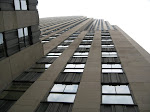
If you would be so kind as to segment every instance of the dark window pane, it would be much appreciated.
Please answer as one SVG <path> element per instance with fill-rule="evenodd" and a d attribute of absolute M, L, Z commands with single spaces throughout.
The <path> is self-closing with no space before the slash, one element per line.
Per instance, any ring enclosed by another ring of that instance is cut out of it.
<path fill-rule="evenodd" d="M 0 33 L 0 58 L 4 57 L 5 55 L 4 46 L 3 35 L 4 34 Z"/>
<path fill-rule="evenodd" d="M 0 99 L 11 100 L 17 100 L 21 97 L 24 92 L 20 92 L 12 91 L 3 91 L 0 95 Z"/>

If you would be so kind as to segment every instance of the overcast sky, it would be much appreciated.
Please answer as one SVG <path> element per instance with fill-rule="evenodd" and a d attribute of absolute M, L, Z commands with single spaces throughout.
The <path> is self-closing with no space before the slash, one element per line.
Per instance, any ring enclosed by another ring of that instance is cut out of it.
<path fill-rule="evenodd" d="M 99 19 L 103 19 L 110 22 L 110 24 L 119 26 L 122 29 L 129 35 L 147 51 L 150 53 L 150 0 L 38 0 L 38 9 L 40 18 L 47 17 L 66 16 L 86 16 L 92 18 Z"/>

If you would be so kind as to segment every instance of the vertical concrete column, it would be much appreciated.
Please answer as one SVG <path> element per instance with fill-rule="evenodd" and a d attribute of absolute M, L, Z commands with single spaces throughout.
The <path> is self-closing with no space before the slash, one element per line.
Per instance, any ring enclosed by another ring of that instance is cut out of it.
<path fill-rule="evenodd" d="M 135 104 L 137 104 L 139 108 L 140 112 L 150 112 L 150 88 L 149 90 L 150 84 L 150 64 L 143 55 L 143 54 L 140 53 L 137 48 L 135 48 L 134 44 L 138 44 L 132 41 L 129 41 L 121 32 L 114 30 L 115 31 L 110 31 L 110 33 L 116 48 L 122 64 L 122 66 L 125 72 L 129 82 L 130 87 L 133 94 L 133 99 L 135 99 Z"/>
<path fill-rule="evenodd" d="M 66 49 L 60 57 L 56 59 L 56 61 L 49 67 L 47 71 L 42 74 L 37 81 L 33 82 L 35 83 L 31 85 L 31 86 L 21 97 L 11 108 L 9 111 L 10 112 L 34 112 L 37 107 L 41 101 L 42 101 L 44 97 L 48 95 L 50 88 L 52 88 L 54 82 L 59 74 L 63 69 L 66 65 L 71 56 L 73 55 L 76 49 L 79 45 L 86 34 L 88 32 L 84 31 L 86 32 L 82 32 L 74 42 L 70 45 L 68 49 Z"/>
<path fill-rule="evenodd" d="M 100 77 L 101 71 L 101 33 L 97 31 L 96 31 L 94 36 L 93 41 L 89 54 L 84 70 L 80 84 L 78 90 L 75 100 L 75 101 L 72 112 L 98 112 L 100 111 L 101 93 L 101 75 Z"/>

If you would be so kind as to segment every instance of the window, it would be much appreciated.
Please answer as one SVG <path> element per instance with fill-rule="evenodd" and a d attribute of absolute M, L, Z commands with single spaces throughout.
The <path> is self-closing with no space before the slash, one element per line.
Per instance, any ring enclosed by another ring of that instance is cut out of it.
<path fill-rule="evenodd" d="M 48 102 L 66 102 L 73 103 L 75 98 L 75 94 L 62 94 L 54 93 L 50 93 L 47 99 Z"/>
<path fill-rule="evenodd" d="M 4 44 L 3 35 L 4 34 L 0 33 L 0 58 L 4 57 L 5 55 L 5 51 Z"/>
<path fill-rule="evenodd" d="M 84 57 L 88 57 L 88 53 L 90 52 L 75 52 L 73 56 L 74 57 L 78 57 L 83 58 Z"/>
<path fill-rule="evenodd" d="M 85 36 L 86 39 L 88 37 L 92 38 L 95 36 Z"/>
<path fill-rule="evenodd" d="M 56 47 L 59 49 L 65 49 L 69 47 L 69 46 L 60 45 Z"/>
<path fill-rule="evenodd" d="M 102 69 L 102 73 L 123 73 L 123 70 L 121 69 Z"/>
<path fill-rule="evenodd" d="M 0 99 L 9 100 L 17 100 L 21 97 L 24 92 L 25 91 L 3 91 L 0 95 Z"/>
<path fill-rule="evenodd" d="M 102 48 L 114 48 L 114 45 L 102 45 Z"/>
<path fill-rule="evenodd" d="M 49 96 L 47 97 L 47 101 L 50 102 L 70 102 L 70 103 L 74 102 L 74 101 L 78 87 L 78 85 L 76 84 L 71 85 L 59 84 L 55 84 L 51 90 Z"/>
<path fill-rule="evenodd" d="M 78 37 L 68 37 L 71 39 L 76 39 Z"/>
<path fill-rule="evenodd" d="M 63 53 L 49 53 L 46 55 L 53 56 L 59 56 Z"/>
<path fill-rule="evenodd" d="M 53 56 L 45 56 L 49 58 L 52 57 L 60 57 L 56 55 L 51 55 Z"/>
<path fill-rule="evenodd" d="M 129 87 L 126 85 L 118 85 L 114 86 L 110 85 L 103 85 L 102 88 L 102 103 L 111 104 L 133 104 L 133 102 L 130 92 Z"/>
<path fill-rule="evenodd" d="M 27 10 L 27 1 L 25 0 L 14 0 L 15 10 Z"/>
<path fill-rule="evenodd" d="M 110 36 L 108 34 L 107 36 L 103 35 L 100 37 L 104 38 L 102 37 L 106 38 L 110 38 Z"/>
<path fill-rule="evenodd" d="M 82 58 L 87 57 L 89 56 L 85 55 L 82 56 L 82 55 L 77 56 L 79 55 L 76 55 L 72 57 L 77 57 L 81 58 L 84 57 Z"/>
<path fill-rule="evenodd" d="M 54 36 L 50 37 L 49 38 L 49 39 L 53 39 L 57 37 L 52 37 Z"/>
<path fill-rule="evenodd" d="M 55 36 L 60 36 L 62 34 L 55 34 Z"/>
<path fill-rule="evenodd" d="M 52 64 L 45 64 L 45 68 L 49 68 L 51 65 Z"/>
<path fill-rule="evenodd" d="M 46 40 L 42 40 L 41 44 L 42 43 L 48 43 L 50 41 Z"/>
<path fill-rule="evenodd" d="M 102 103 L 109 104 L 133 104 L 133 101 L 131 96 L 129 95 L 102 95 Z"/>
<path fill-rule="evenodd" d="M 94 40 L 81 40 L 84 42 L 92 41 Z"/>
<path fill-rule="evenodd" d="M 86 55 L 87 57 L 88 53 L 89 52 L 75 52 L 74 55 L 83 55 L 81 56 Z"/>
<path fill-rule="evenodd" d="M 109 39 L 105 40 L 107 39 L 103 40 L 105 39 L 101 40 L 102 41 L 112 41 L 112 39 Z"/>
<path fill-rule="evenodd" d="M 76 33 L 72 34 L 74 36 L 78 36 L 80 34 L 74 34 Z"/>
<path fill-rule="evenodd" d="M 119 85 L 115 86 L 109 85 L 103 85 L 102 88 L 102 93 L 108 93 L 121 94 L 130 94 L 130 91 L 128 86 L 126 85 Z"/>
<path fill-rule="evenodd" d="M 50 67 L 52 65 L 50 64 L 34 64 L 36 65 L 32 66 L 32 68 L 36 68 L 45 69 L 46 67 L 46 69 Z"/>
<path fill-rule="evenodd" d="M 90 48 L 92 46 L 90 45 L 79 45 L 79 48 Z"/>
<path fill-rule="evenodd" d="M 29 39 L 28 32 L 28 28 L 26 27 L 24 28 L 22 28 L 18 29 L 18 35 L 20 48 L 22 48 L 28 46 L 30 41 Z"/>
<path fill-rule="evenodd" d="M 117 54 L 117 52 L 102 52 L 102 57 L 118 57 Z"/>
<path fill-rule="evenodd" d="M 75 40 L 66 40 L 63 42 L 73 42 Z"/>
<path fill-rule="evenodd" d="M 76 84 L 71 85 L 59 84 L 55 84 L 52 89 L 51 92 L 65 92 L 69 93 L 67 92 L 72 93 L 76 93 L 78 88 L 78 85 Z"/>
<path fill-rule="evenodd" d="M 85 64 L 66 64 L 68 65 L 64 68 L 84 68 Z"/>
<path fill-rule="evenodd" d="M 27 4 L 26 0 L 21 0 L 21 9 L 23 10 L 27 10 Z"/>
<path fill-rule="evenodd" d="M 83 72 L 85 70 L 83 69 L 66 69 L 62 72 Z"/>
<path fill-rule="evenodd" d="M 25 82 L 13 82 L 9 87 L 7 90 L 12 91 L 26 91 L 32 84 L 33 83 Z"/>
<path fill-rule="evenodd" d="M 122 64 L 102 64 L 102 68 L 122 68 L 121 65 Z"/>

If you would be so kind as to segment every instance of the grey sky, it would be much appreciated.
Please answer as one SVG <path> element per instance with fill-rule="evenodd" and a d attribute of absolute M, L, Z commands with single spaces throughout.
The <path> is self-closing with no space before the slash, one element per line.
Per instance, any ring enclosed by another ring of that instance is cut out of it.
<path fill-rule="evenodd" d="M 40 18 L 46 17 L 65 16 L 85 16 L 97 19 L 103 19 L 110 22 L 113 25 L 117 25 L 122 29 L 129 35 L 147 51 L 150 53 L 150 43 L 149 45 L 150 37 L 150 27 L 149 29 L 150 23 L 150 0 L 52 0 L 54 1 L 48 0 L 38 0 L 39 2 L 38 6 L 39 14 Z"/>

